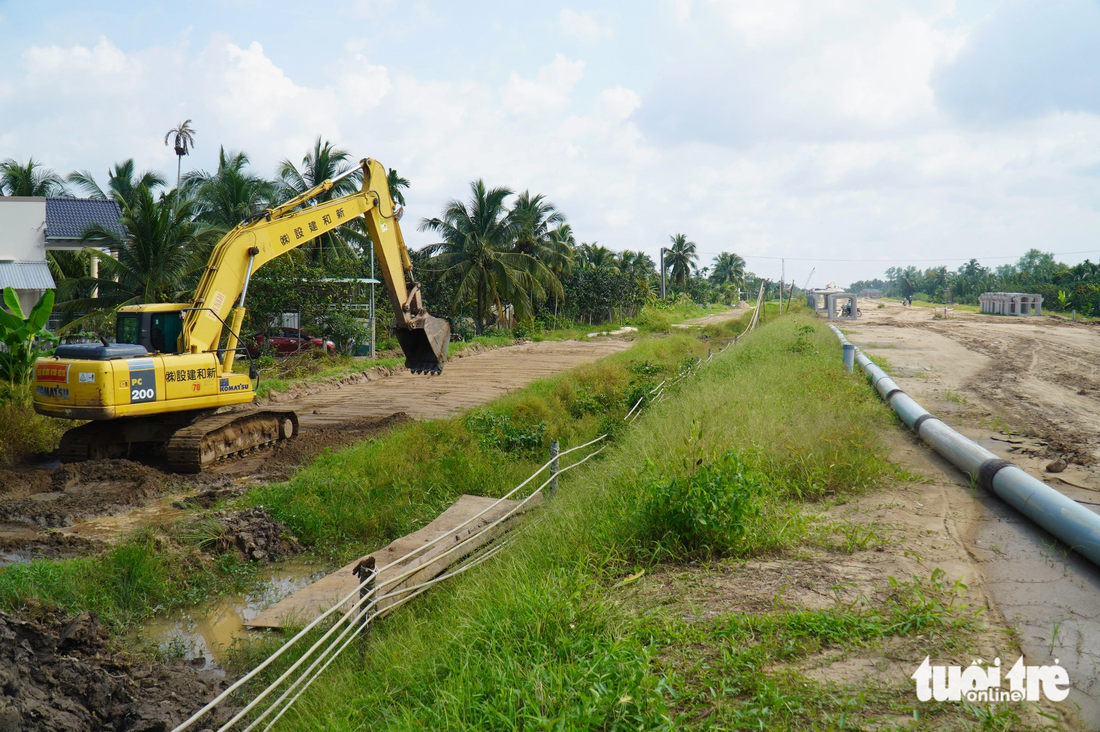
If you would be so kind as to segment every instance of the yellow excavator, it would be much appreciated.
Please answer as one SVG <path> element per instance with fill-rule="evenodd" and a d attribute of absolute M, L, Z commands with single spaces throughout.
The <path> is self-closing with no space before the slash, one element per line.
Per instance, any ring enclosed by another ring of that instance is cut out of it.
<path fill-rule="evenodd" d="M 406 366 L 415 373 L 440 373 L 446 358 L 451 333 L 447 321 L 427 314 L 418 285 L 406 279 L 412 267 L 398 221 L 400 216 L 389 194 L 385 169 L 379 162 L 365 158 L 360 166 L 240 223 L 215 246 L 191 303 L 140 304 L 119 308 L 115 342 L 61 345 L 52 356 L 36 360 L 34 376 L 34 406 L 39 415 L 89 421 L 64 433 L 59 456 L 67 462 L 129 455 L 133 447 L 163 447 L 171 471 L 197 473 L 217 461 L 294 437 L 298 431 L 298 418 L 292 410 L 222 409 L 254 401 L 255 367 L 246 374 L 234 372 L 234 359 L 240 347 L 249 279 L 263 264 L 363 215 L 394 311 L 394 331 L 406 357 Z M 315 197 L 332 189 L 335 182 L 361 169 L 363 187 L 354 193 L 306 206 Z"/>

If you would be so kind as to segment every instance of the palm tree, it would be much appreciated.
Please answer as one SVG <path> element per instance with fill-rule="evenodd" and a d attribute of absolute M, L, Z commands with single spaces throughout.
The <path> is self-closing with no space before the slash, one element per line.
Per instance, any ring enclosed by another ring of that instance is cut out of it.
<path fill-rule="evenodd" d="M 190 126 L 191 120 L 188 119 L 166 133 L 164 140 L 164 144 L 168 147 L 170 138 L 177 157 L 177 183 L 176 190 L 178 191 L 180 183 L 181 165 L 183 156 L 189 154 L 189 149 L 194 147 L 194 142 L 195 130 Z"/>
<path fill-rule="evenodd" d="M 132 304 L 177 301 L 188 297 L 198 275 L 205 266 L 209 249 L 205 231 L 193 219 L 193 204 L 189 201 L 173 201 L 176 205 L 168 205 L 167 199 L 156 200 L 148 188 L 138 187 L 131 203 L 122 204 L 122 215 L 119 222 L 125 232 L 123 236 L 105 227 L 93 224 L 83 233 L 82 242 L 95 241 L 97 247 L 107 247 L 117 252 L 117 258 L 101 257 L 98 278 L 84 277 L 65 280 L 59 287 L 59 295 L 66 300 L 63 307 L 70 311 L 81 311 Z M 98 298 L 72 297 L 79 291 L 89 292 L 98 289 Z M 94 248 L 82 250 L 93 256 L 102 254 Z"/>
<path fill-rule="evenodd" d="M 251 215 L 270 206 L 276 194 L 276 185 L 270 181 L 246 171 L 249 159 L 244 152 L 226 152 L 225 147 L 220 147 L 218 167 L 214 175 L 201 171 L 193 171 L 183 178 L 183 188 L 194 193 L 195 214 L 196 220 L 202 222 L 223 235 Z"/>
<path fill-rule="evenodd" d="M 143 187 L 152 190 L 166 185 L 166 181 L 157 173 L 148 171 L 135 173 L 135 160 L 131 158 L 114 165 L 108 172 L 108 189 L 104 192 L 89 171 L 75 171 L 66 177 L 66 181 L 86 193 L 90 198 L 102 200 L 113 199 L 122 204 L 133 204 L 136 190 Z"/>
<path fill-rule="evenodd" d="M 665 259 L 665 268 L 671 267 L 671 279 L 674 284 L 680 287 L 685 287 L 689 276 L 698 258 L 696 252 L 696 244 L 687 240 L 686 235 L 682 234 L 670 235 L 671 246 Z"/>
<path fill-rule="evenodd" d="M 744 290 L 745 284 L 745 270 L 746 264 L 744 259 L 736 253 L 722 252 L 714 261 L 714 266 L 709 276 L 710 281 L 717 285 L 730 284 Z"/>
<path fill-rule="evenodd" d="M 290 160 L 283 160 L 278 168 L 276 186 L 283 201 L 306 192 L 327 180 L 332 180 L 352 167 L 351 154 L 318 137 L 313 148 L 302 158 L 300 171 Z M 360 230 L 352 229 L 353 225 L 360 226 L 358 218 L 336 231 L 329 232 L 309 242 L 304 248 L 311 261 L 318 264 L 329 258 L 337 259 L 351 256 L 369 246 L 369 237 Z M 309 206 L 328 201 L 334 198 L 355 192 L 361 185 L 361 172 L 357 171 L 336 182 L 330 191 L 322 193 L 305 204 Z"/>
<path fill-rule="evenodd" d="M 619 272 L 618 264 L 618 260 L 614 252 L 596 242 L 588 243 L 582 242 L 578 248 L 582 268 L 591 269 L 597 269 L 604 268 Z"/>
<path fill-rule="evenodd" d="M 534 303 L 543 300 L 549 294 L 559 298 L 563 296 L 561 284 L 547 266 L 529 254 L 513 251 L 516 238 L 516 226 L 504 204 L 513 191 L 503 187 L 488 189 L 481 179 L 471 183 L 471 200 L 467 203 L 456 200 L 449 201 L 440 217 L 422 219 L 419 229 L 439 234 L 443 241 L 425 248 L 432 264 L 446 270 L 444 277 L 457 284 L 452 311 L 473 299 L 475 305 L 475 320 L 480 331 L 490 315 L 490 307 L 495 304 L 498 318 L 503 323 L 503 303 L 511 302 L 517 317 L 523 320 L 533 317 Z"/>
<path fill-rule="evenodd" d="M 400 205 L 405 206 L 406 202 L 401 189 L 408 189 L 411 184 L 408 179 L 400 176 L 395 169 L 388 169 L 387 174 L 387 181 L 391 199 Z"/>
<path fill-rule="evenodd" d="M 0 194 L 10 196 L 42 197 L 59 196 L 64 194 L 64 180 L 53 171 L 31 157 L 24 165 L 9 157 L 0 163 Z"/>
<path fill-rule="evenodd" d="M 618 267 L 621 272 L 637 277 L 645 277 L 655 272 L 655 265 L 651 258 L 643 252 L 639 251 L 624 250 L 617 257 Z"/>
<path fill-rule="evenodd" d="M 564 215 L 541 194 L 532 195 L 526 190 L 518 196 L 508 216 L 515 229 L 514 251 L 531 255 L 543 263 L 559 278 L 572 270 L 573 254 L 571 242 L 573 235 Z"/>

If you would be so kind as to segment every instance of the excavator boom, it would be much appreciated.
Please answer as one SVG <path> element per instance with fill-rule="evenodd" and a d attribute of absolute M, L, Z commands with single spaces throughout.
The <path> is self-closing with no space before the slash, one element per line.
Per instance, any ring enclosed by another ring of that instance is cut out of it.
<path fill-rule="evenodd" d="M 36 361 L 34 409 L 42 415 L 91 421 L 64 434 L 60 449 L 62 460 L 73 461 L 129 455 L 133 444 L 153 444 L 163 451 L 172 470 L 196 473 L 215 461 L 294 437 L 299 429 L 296 415 L 290 411 L 260 410 L 218 413 L 221 408 L 253 402 L 252 376 L 233 370 L 244 320 L 249 280 L 263 264 L 358 218 L 365 223 L 395 314 L 394 329 L 412 372 L 439 373 L 446 359 L 450 336 L 448 323 L 426 313 L 418 286 L 409 279 L 412 267 L 399 226 L 400 213 L 390 199 L 385 167 L 367 158 L 358 166 L 363 178 L 360 191 L 317 203 L 313 200 L 334 188 L 330 179 L 284 203 L 240 223 L 215 246 L 191 304 L 147 304 L 120 308 L 115 343 L 62 345 L 53 356 Z"/>

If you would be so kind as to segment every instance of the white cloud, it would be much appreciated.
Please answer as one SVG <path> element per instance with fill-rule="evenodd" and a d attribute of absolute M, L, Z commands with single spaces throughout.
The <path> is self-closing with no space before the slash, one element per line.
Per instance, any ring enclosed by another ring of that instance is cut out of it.
<path fill-rule="evenodd" d="M 513 72 L 503 86 L 481 67 L 414 74 L 381 65 L 371 45 L 337 39 L 330 74 L 309 78 L 292 60 L 281 64 L 265 52 L 264 38 L 217 36 L 193 52 L 187 45 L 120 50 L 108 36 L 91 45 L 28 47 L 21 67 L 0 69 L 0 158 L 36 156 L 63 173 L 78 167 L 98 172 L 131 155 L 140 167 L 174 172 L 175 156 L 161 142 L 166 129 L 189 117 L 198 130 L 198 146 L 183 166 L 213 168 L 218 144 L 248 152 L 258 173 L 271 176 L 280 159 L 298 161 L 319 134 L 359 157 L 375 157 L 412 180 L 404 234 L 414 248 L 432 240 L 414 229 L 421 216 L 435 216 L 449 198 L 466 198 L 470 179 L 542 192 L 567 213 L 580 240 L 655 253 L 673 231 L 683 231 L 699 244 L 704 264 L 719 251 L 739 251 L 755 271 L 778 277 L 778 264 L 751 258 L 760 254 L 817 257 L 949 257 L 1003 250 L 1010 254 L 1035 246 L 1059 252 L 1088 248 L 1100 223 L 1100 116 L 1084 111 L 1017 116 L 993 126 L 961 126 L 939 110 L 930 79 L 950 64 L 970 29 L 945 27 L 937 0 L 914 6 L 850 2 L 764 5 L 683 1 L 683 26 L 666 18 L 668 57 L 655 59 L 669 73 L 660 79 L 608 77 L 606 58 L 595 54 L 585 62 L 558 55 L 529 79 Z M 818 264 L 818 277 L 842 282 L 881 274 L 884 265 Z M 786 264 L 801 283 L 812 265 Z M 512 57 L 502 50 L 493 68 L 507 70 Z"/>
<path fill-rule="evenodd" d="M 872 134 L 935 123 L 938 113 L 930 80 L 933 69 L 957 53 L 965 34 L 940 27 L 947 10 L 936 2 L 920 13 L 899 2 L 845 0 L 835 3 L 809 3 L 792 0 L 751 0 L 735 3 L 709 1 L 693 7 L 689 20 L 667 34 L 661 75 L 644 101 L 640 117 L 646 130 L 666 140 L 691 139 L 738 145 L 774 138 L 815 139 Z"/>
<path fill-rule="evenodd" d="M 578 39 L 582 41 L 592 43 L 604 38 L 609 38 L 613 36 L 611 29 L 600 24 L 590 11 L 578 12 L 568 8 L 563 8 L 559 14 L 559 29 L 564 35 Z"/>
<path fill-rule="evenodd" d="M 552 63 L 539 69 L 537 76 L 534 80 L 522 78 L 517 72 L 513 72 L 501 92 L 503 105 L 506 110 L 514 114 L 528 115 L 563 111 L 570 105 L 570 93 L 583 76 L 585 63 L 581 60 L 571 62 L 559 53 Z"/>
<path fill-rule="evenodd" d="M 602 90 L 598 101 L 600 109 L 618 119 L 626 119 L 641 105 L 641 99 L 638 94 L 629 89 L 619 86 Z"/>

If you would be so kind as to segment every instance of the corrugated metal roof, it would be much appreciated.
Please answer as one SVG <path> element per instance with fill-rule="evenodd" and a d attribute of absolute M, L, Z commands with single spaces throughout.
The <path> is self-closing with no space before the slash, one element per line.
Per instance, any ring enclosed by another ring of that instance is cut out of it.
<path fill-rule="evenodd" d="M 46 239 L 79 239 L 90 224 L 98 224 L 111 231 L 121 239 L 125 233 L 119 222 L 121 213 L 118 204 L 112 200 L 64 198 L 46 198 Z"/>
<path fill-rule="evenodd" d="M 19 290 L 40 290 L 55 289 L 56 285 L 47 263 L 43 262 L 0 262 L 0 288 L 9 287 Z"/>

